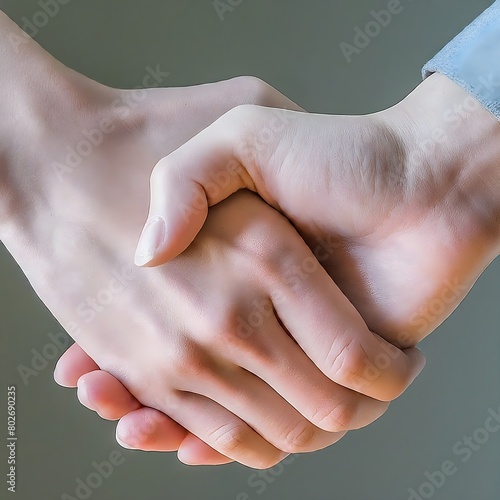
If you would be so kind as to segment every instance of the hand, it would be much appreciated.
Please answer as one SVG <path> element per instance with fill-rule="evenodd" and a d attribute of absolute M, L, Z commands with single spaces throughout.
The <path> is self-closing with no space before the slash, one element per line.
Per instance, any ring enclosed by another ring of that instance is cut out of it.
<path fill-rule="evenodd" d="M 185 249 L 203 224 L 209 208 L 240 188 L 251 189 L 290 219 L 333 279 L 362 315 L 371 330 L 398 346 L 413 346 L 437 327 L 457 306 L 482 271 L 498 254 L 500 126 L 497 120 L 462 89 L 443 76 L 435 74 L 422 83 L 407 99 L 390 109 L 374 115 L 357 117 L 316 115 L 251 106 L 235 108 L 173 153 L 159 162 L 152 174 L 150 217 L 166 230 L 166 240 L 155 247 L 149 244 L 150 224 L 143 233 L 136 255 L 136 264 L 153 266 L 168 260 Z M 313 360 L 315 356 L 306 346 L 302 346 Z"/>
<path fill-rule="evenodd" d="M 354 310 L 345 303 L 321 267 L 306 280 L 289 287 L 285 278 L 290 265 L 298 265 L 312 259 L 312 255 L 283 218 L 252 195 L 242 193 L 216 208 L 200 238 L 179 258 L 161 269 L 137 273 L 129 288 L 117 291 L 113 301 L 99 311 L 85 329 L 74 333 L 77 340 L 103 368 L 118 377 L 138 400 L 167 414 L 223 454 L 251 466 L 267 467 L 284 456 L 280 451 L 293 452 L 316 450 L 337 441 L 347 429 L 361 427 L 379 417 L 387 409 L 387 404 L 354 392 L 332 382 L 324 376 L 282 329 L 279 319 L 297 339 L 312 334 L 324 324 L 340 332 L 348 332 L 343 323 L 353 325 L 360 347 L 346 338 L 338 338 L 339 355 L 333 355 L 332 376 L 345 386 L 359 385 L 364 393 L 389 392 L 411 381 L 418 358 L 406 357 L 396 349 L 393 366 L 374 380 L 358 380 L 366 365 L 354 366 L 342 346 L 346 342 L 355 362 L 376 359 L 384 345 L 363 328 Z M 49 304 L 65 326 L 72 310 L 84 310 L 77 302 L 92 289 L 86 285 L 67 290 L 56 306 Z M 239 318 L 250 318 L 258 310 L 262 316 L 251 332 L 239 329 Z M 99 261 L 93 259 L 93 276 L 107 276 Z M 58 268 L 68 272 L 69 262 L 61 261 Z M 338 303 L 337 311 L 329 311 L 328 303 Z M 60 277 L 54 284 L 66 284 Z M 91 297 L 100 297 L 98 289 Z M 316 319 L 319 310 L 323 321 Z M 306 331 L 309 323 L 314 331 Z M 367 358 L 357 358 L 363 352 Z"/>
<path fill-rule="evenodd" d="M 61 67 L 33 43 L 8 75 L 15 80 L 5 86 L 9 102 L 0 102 L 6 113 L 2 167 L 1 237 L 46 305 L 99 366 L 114 375 L 144 404 L 164 412 L 223 454 L 253 467 L 268 467 L 288 452 L 315 450 L 338 440 L 346 430 L 368 424 L 384 412 L 388 401 L 402 392 L 421 369 L 422 359 L 416 350 L 401 351 L 375 337 L 321 268 L 310 269 L 315 260 L 291 227 L 279 214 L 247 195 L 227 203 L 233 214 L 214 216 L 212 225 L 191 251 L 162 269 L 132 271 L 128 266 L 147 190 L 148 166 L 201 129 L 231 106 L 231 99 L 244 94 L 245 86 L 258 87 L 257 98 L 287 105 L 284 98 L 258 82 L 243 80 L 189 89 L 161 89 L 148 91 L 140 103 L 133 99 L 136 93 L 105 88 Z M 254 312 L 255 303 L 263 321 L 237 335 L 240 322 Z M 286 333 L 314 349 L 316 362 L 331 380 L 308 359 Z M 374 359 L 390 355 L 392 363 L 385 371 L 372 370 Z M 308 262 L 308 279 L 297 279 L 292 273 Z M 17 107 L 29 106 L 29 113 L 10 116 L 7 111 Z M 32 92 L 33 81 L 52 82 Z M 26 83 L 22 74 L 34 74 Z"/>
<path fill-rule="evenodd" d="M 114 377 L 109 373 L 99 369 L 98 365 L 75 343 L 63 354 L 56 366 L 54 377 L 57 383 L 66 387 L 78 387 L 77 395 L 83 405 L 96 412 L 103 418 L 109 420 L 119 420 L 116 431 L 116 439 L 122 447 L 147 451 L 169 452 L 178 450 L 178 457 L 184 463 L 190 465 L 217 465 L 226 464 L 233 461 L 214 450 L 200 439 L 190 433 L 165 414 L 152 408 L 145 407 Z"/>

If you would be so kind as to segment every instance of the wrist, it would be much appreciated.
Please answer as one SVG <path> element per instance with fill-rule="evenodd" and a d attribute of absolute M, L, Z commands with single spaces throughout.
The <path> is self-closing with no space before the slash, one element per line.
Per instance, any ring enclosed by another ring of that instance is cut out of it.
<path fill-rule="evenodd" d="M 407 189 L 421 193 L 424 203 L 429 203 L 429 197 L 433 197 L 437 209 L 443 211 L 445 217 L 462 217 L 471 221 L 490 244 L 490 252 L 497 256 L 500 252 L 500 122 L 471 95 L 446 77 L 435 73 L 423 82 L 412 94 L 392 108 L 379 114 L 384 121 L 398 137 L 403 145 Z"/>

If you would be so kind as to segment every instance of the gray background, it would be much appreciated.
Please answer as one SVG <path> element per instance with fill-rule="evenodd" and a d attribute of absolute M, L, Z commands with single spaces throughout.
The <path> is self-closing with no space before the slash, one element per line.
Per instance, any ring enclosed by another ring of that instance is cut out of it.
<path fill-rule="evenodd" d="M 136 0 L 71 0 L 35 37 L 54 56 L 77 70 L 110 86 L 133 87 L 141 83 L 146 66 L 159 64 L 164 71 L 170 71 L 169 85 L 188 85 L 250 73 L 268 81 L 310 111 L 338 113 L 361 113 L 379 110 L 396 102 L 419 83 L 421 65 L 487 6 L 492 0 L 400 0 L 405 9 L 348 65 L 338 46 L 343 41 L 352 43 L 355 26 L 363 26 L 371 19 L 369 10 L 386 8 L 388 0 L 301 1 L 293 0 L 245 0 L 220 21 L 210 0 Z M 93 500 L 134 499 L 168 499 L 239 500 L 238 494 L 245 491 L 250 499 L 281 499 L 396 500 L 409 498 L 408 488 L 418 488 L 425 479 L 424 472 L 437 470 L 447 458 L 458 464 L 458 471 L 432 498 L 460 500 L 500 498 L 500 432 L 493 435 L 465 464 L 453 452 L 454 443 L 484 424 L 489 409 L 500 407 L 500 309 L 498 305 L 499 261 L 488 269 L 458 311 L 422 345 L 429 361 L 425 372 L 383 418 L 366 429 L 352 433 L 330 449 L 297 458 L 294 463 L 275 469 L 272 481 L 264 479 L 265 491 L 255 485 L 255 472 L 238 465 L 215 468 L 191 468 L 178 463 L 174 454 L 147 454 L 122 450 L 126 462 L 89 497 Z M 6 385 L 18 385 L 18 499 L 59 499 L 64 492 L 74 496 L 77 477 L 86 478 L 92 462 L 104 460 L 118 447 L 114 440 L 114 423 L 105 422 L 78 404 L 74 391 L 60 388 L 52 382 L 53 361 L 25 386 L 18 375 L 18 364 L 31 365 L 31 349 L 42 349 L 48 342 L 47 334 L 61 329 L 36 297 L 18 268 L 4 249 L 0 250 L 0 328 L 2 339 L 2 406 L 6 399 Z M 41 6 L 34 0 L 1 0 L 0 6 L 20 24 L 24 15 L 31 19 Z M 5 477 L 6 449 L 2 446 L 2 477 Z M 2 437 L 6 432 L 5 411 L 2 407 Z M 0 498 L 7 498 L 6 488 L 2 486 Z"/>

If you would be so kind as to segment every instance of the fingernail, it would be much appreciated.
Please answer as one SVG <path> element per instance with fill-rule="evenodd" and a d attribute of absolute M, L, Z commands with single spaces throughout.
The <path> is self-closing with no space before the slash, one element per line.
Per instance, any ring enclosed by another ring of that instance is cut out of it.
<path fill-rule="evenodd" d="M 156 255 L 158 248 L 164 243 L 166 235 L 166 227 L 165 220 L 159 216 L 154 216 L 147 221 L 140 238 L 138 244 L 135 256 L 135 264 L 138 266 L 143 266 L 152 260 Z"/>

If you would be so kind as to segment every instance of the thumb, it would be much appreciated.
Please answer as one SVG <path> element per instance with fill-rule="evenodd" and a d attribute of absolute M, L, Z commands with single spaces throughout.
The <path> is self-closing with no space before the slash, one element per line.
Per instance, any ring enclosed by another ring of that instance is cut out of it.
<path fill-rule="evenodd" d="M 261 118 L 261 110 L 267 109 L 256 106 L 247 105 L 234 108 L 178 149 L 158 162 L 151 175 L 151 196 L 149 214 L 138 244 L 135 256 L 135 263 L 139 266 L 156 266 L 170 260 L 185 250 L 192 242 L 202 227 L 208 214 L 209 207 L 222 201 L 240 189 L 245 188 L 256 191 L 254 180 L 257 176 L 265 185 L 267 176 L 262 172 L 256 172 L 255 147 L 250 139 Z M 241 153 L 243 145 L 245 151 L 244 162 Z"/>

